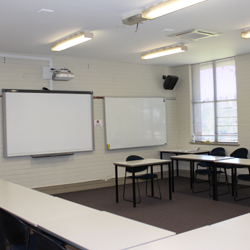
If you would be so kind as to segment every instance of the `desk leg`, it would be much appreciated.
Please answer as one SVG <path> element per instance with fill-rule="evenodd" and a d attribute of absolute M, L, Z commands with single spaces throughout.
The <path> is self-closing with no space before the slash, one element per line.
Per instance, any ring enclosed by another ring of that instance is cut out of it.
<path fill-rule="evenodd" d="M 213 200 L 218 201 L 218 193 L 217 178 L 217 167 L 215 163 L 213 161 Z"/>
<path fill-rule="evenodd" d="M 194 161 L 190 161 L 190 189 L 194 188 L 193 187 L 194 177 Z"/>
<path fill-rule="evenodd" d="M 172 200 L 172 164 L 170 163 L 168 163 L 168 167 L 169 181 L 169 200 Z"/>
<path fill-rule="evenodd" d="M 118 194 L 118 167 L 119 166 L 115 165 L 115 178 L 116 192 L 116 203 L 120 202 L 119 201 Z"/>
<path fill-rule="evenodd" d="M 237 170 L 237 167 L 233 167 L 232 165 L 231 169 L 232 183 L 232 196 L 238 195 L 236 194 L 238 193 L 234 193 L 237 192 L 236 187 Z"/>
<path fill-rule="evenodd" d="M 151 194 L 153 198 L 154 196 L 154 181 L 152 178 L 151 183 Z M 151 164 L 150 168 L 151 170 L 151 174 L 153 174 L 153 167 Z"/>
<path fill-rule="evenodd" d="M 135 185 L 135 176 L 134 167 L 132 173 L 133 187 L 133 207 L 136 207 L 136 200 Z"/>
<path fill-rule="evenodd" d="M 178 159 L 176 162 L 176 175 L 179 176 L 179 168 Z M 176 155 L 178 156 L 177 152 Z"/>
<path fill-rule="evenodd" d="M 172 158 L 171 170 L 170 168 L 171 174 L 170 172 L 171 176 L 172 188 L 172 192 L 174 192 L 174 167 L 173 169 L 174 164 L 174 160 Z M 179 161 L 177 160 L 176 160 L 177 162 Z"/>
<path fill-rule="evenodd" d="M 163 165 L 161 163 L 161 179 L 163 179 Z M 163 159 L 163 154 L 164 153 L 160 152 L 160 159 Z"/>

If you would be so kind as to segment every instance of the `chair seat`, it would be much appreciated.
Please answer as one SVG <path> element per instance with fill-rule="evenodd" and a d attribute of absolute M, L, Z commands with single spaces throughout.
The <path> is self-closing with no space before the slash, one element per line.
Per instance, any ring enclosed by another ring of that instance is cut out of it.
<path fill-rule="evenodd" d="M 238 175 L 238 179 L 248 181 L 250 181 L 250 174 L 240 174 L 242 175 Z"/>
<path fill-rule="evenodd" d="M 201 167 L 208 167 L 208 163 L 206 162 L 199 162 L 197 165 Z"/>
<path fill-rule="evenodd" d="M 154 179 L 157 178 L 157 174 L 145 174 L 136 178 L 144 180 L 150 179 Z"/>
<path fill-rule="evenodd" d="M 38 249 L 36 247 L 36 243 L 34 234 L 30 235 L 29 241 L 29 245 L 28 250 L 34 250 Z M 16 245 L 12 244 L 12 250 L 26 250 L 26 244 L 20 245 Z"/>
<path fill-rule="evenodd" d="M 212 173 L 212 170 L 208 169 L 197 169 L 196 172 L 198 174 L 202 174 L 207 175 Z"/>
<path fill-rule="evenodd" d="M 157 174 L 144 174 L 142 175 L 137 175 L 136 174 L 135 179 L 147 180 L 148 179 L 153 179 L 157 178 Z M 131 179 L 134 177 L 130 176 L 128 176 L 126 177 Z"/>

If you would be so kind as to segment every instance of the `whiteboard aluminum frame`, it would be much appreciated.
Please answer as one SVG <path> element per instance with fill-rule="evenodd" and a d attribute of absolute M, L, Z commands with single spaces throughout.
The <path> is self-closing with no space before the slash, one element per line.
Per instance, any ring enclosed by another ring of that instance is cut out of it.
<path fill-rule="evenodd" d="M 33 156 L 38 159 L 39 155 L 43 156 L 52 156 L 67 155 L 71 155 L 76 152 L 92 151 L 95 149 L 94 138 L 94 132 L 93 111 L 93 91 L 63 91 L 51 90 L 47 91 L 41 90 L 18 89 L 17 89 L 2 89 L 2 106 L 3 126 L 3 140 L 4 144 L 3 145 L 4 153 L 4 157 L 28 156 Z M 91 129 L 92 135 L 91 134 L 92 145 L 92 149 L 72 151 L 54 152 L 53 152 L 46 154 L 41 153 L 40 155 L 39 153 L 33 154 L 9 155 L 8 156 L 7 146 L 8 140 L 7 135 L 6 112 L 6 93 L 17 93 L 15 92 L 22 93 L 31 93 L 52 94 L 86 94 L 90 95 L 91 101 L 91 112 L 90 110 L 91 118 Z"/>
<path fill-rule="evenodd" d="M 104 97 L 104 108 L 105 126 L 105 140 L 107 147 L 108 150 L 127 149 L 132 148 L 134 148 L 149 147 L 166 145 L 167 143 L 167 124 L 166 107 L 166 98 L 164 97 L 119 97 L 115 96 L 113 97 Z M 110 147 L 109 149 L 108 142 L 107 124 L 106 99 L 108 99 L 109 98 L 120 99 L 124 98 L 125 99 L 154 99 L 152 98 L 158 99 L 162 99 L 165 104 L 164 106 L 165 122 L 165 142 L 160 144 L 148 145 L 132 146 L 134 145 L 129 146 L 119 147 L 114 147 L 116 148 Z"/>

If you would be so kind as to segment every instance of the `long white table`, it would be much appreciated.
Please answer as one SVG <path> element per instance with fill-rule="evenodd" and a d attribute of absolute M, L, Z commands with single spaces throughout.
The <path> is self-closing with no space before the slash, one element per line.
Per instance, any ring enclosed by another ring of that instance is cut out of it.
<path fill-rule="evenodd" d="M 63 220 L 52 220 L 44 222 L 38 225 L 40 229 L 70 243 L 72 245 L 83 250 L 85 248 L 93 250 L 114 250 L 123 249 L 141 244 L 175 235 L 174 232 L 149 225 L 133 220 L 129 219 L 103 211 L 98 213 L 92 213 L 87 215 L 75 216 L 69 217 Z"/>
<path fill-rule="evenodd" d="M 12 186 L 7 189 L 0 189 L 0 207 L 13 214 L 14 214 L 31 225 L 35 226 L 44 220 L 48 220 L 56 218 L 63 218 L 73 215 L 71 214 L 78 215 L 86 214 L 98 211 L 98 210 L 81 205 L 49 195 L 24 187 L 16 185 L 17 186 Z"/>
<path fill-rule="evenodd" d="M 168 249 L 179 250 L 232 250 L 238 249 L 243 250 L 250 250 L 249 243 L 249 234 L 245 233 L 240 233 L 225 229 L 215 227 L 211 226 L 204 226 L 206 227 L 199 228 L 194 230 L 179 234 L 175 236 L 163 239 L 149 243 L 140 245 L 140 246 L 129 248 L 127 249 L 138 250 L 164 250 Z"/>
<path fill-rule="evenodd" d="M 229 165 L 231 166 L 232 184 L 232 195 L 235 195 L 235 187 L 237 175 L 237 168 L 240 167 L 246 167 L 250 168 L 250 159 L 238 158 L 232 158 L 232 157 L 229 159 L 222 160 L 216 161 L 215 160 L 215 164 L 219 167 L 222 165 Z M 234 196 L 235 201 L 236 200 L 236 196 Z"/>
<path fill-rule="evenodd" d="M 173 167 L 173 162 L 174 160 L 179 161 L 179 160 L 184 161 L 189 161 L 190 163 L 190 187 L 192 188 L 193 183 L 194 179 L 194 162 L 208 162 L 212 164 L 213 170 L 213 199 L 217 201 L 218 199 L 217 180 L 217 173 L 216 169 L 217 165 L 214 163 L 217 162 L 217 163 L 220 161 L 226 162 L 224 161 L 230 159 L 233 157 L 223 156 L 218 156 L 193 154 L 189 154 L 187 155 L 171 156 L 172 161 L 172 165 Z M 173 177 L 172 184 L 174 185 L 174 179 Z M 174 190 L 174 186 L 172 188 L 173 192 Z"/>
<path fill-rule="evenodd" d="M 160 158 L 163 159 L 163 154 L 167 154 L 165 153 L 171 154 L 175 154 L 176 156 L 186 154 L 208 154 L 211 152 L 208 150 L 200 150 L 199 148 L 195 150 L 176 149 L 161 150 L 160 153 Z M 178 160 L 176 163 L 176 173 L 178 177 L 179 175 L 179 171 Z M 163 169 L 161 169 L 162 176 L 163 178 Z M 174 177 L 174 171 L 173 170 L 172 177 L 173 175 Z M 174 166 L 172 166 L 172 169 L 174 170 Z"/>
<path fill-rule="evenodd" d="M 15 215 L 24 221 L 37 228 L 57 237 L 63 241 L 80 249 L 105 249 L 109 250 L 114 249 L 121 249 L 138 245 L 147 242 L 171 236 L 175 234 L 174 232 L 149 225 L 119 216 L 106 212 L 98 210 L 46 194 L 16 184 L 4 182 L 0 180 L 0 207 L 5 210 Z"/>
<path fill-rule="evenodd" d="M 213 224 L 212 226 L 219 228 L 233 231 L 238 233 L 247 234 L 249 238 L 250 234 L 250 213 L 249 213 L 247 214 L 246 214 L 229 219 L 218 223 Z M 250 249 L 250 246 L 249 247 Z"/>

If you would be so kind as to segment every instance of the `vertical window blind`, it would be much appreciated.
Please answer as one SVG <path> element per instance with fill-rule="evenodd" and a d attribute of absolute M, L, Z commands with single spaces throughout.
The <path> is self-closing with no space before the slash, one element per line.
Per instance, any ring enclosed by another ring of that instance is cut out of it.
<path fill-rule="evenodd" d="M 193 100 L 193 127 L 196 141 L 227 142 L 238 142 L 237 97 L 237 87 L 235 70 L 235 62 L 233 57 L 228 59 L 218 60 L 210 62 L 192 65 L 192 78 Z"/>

